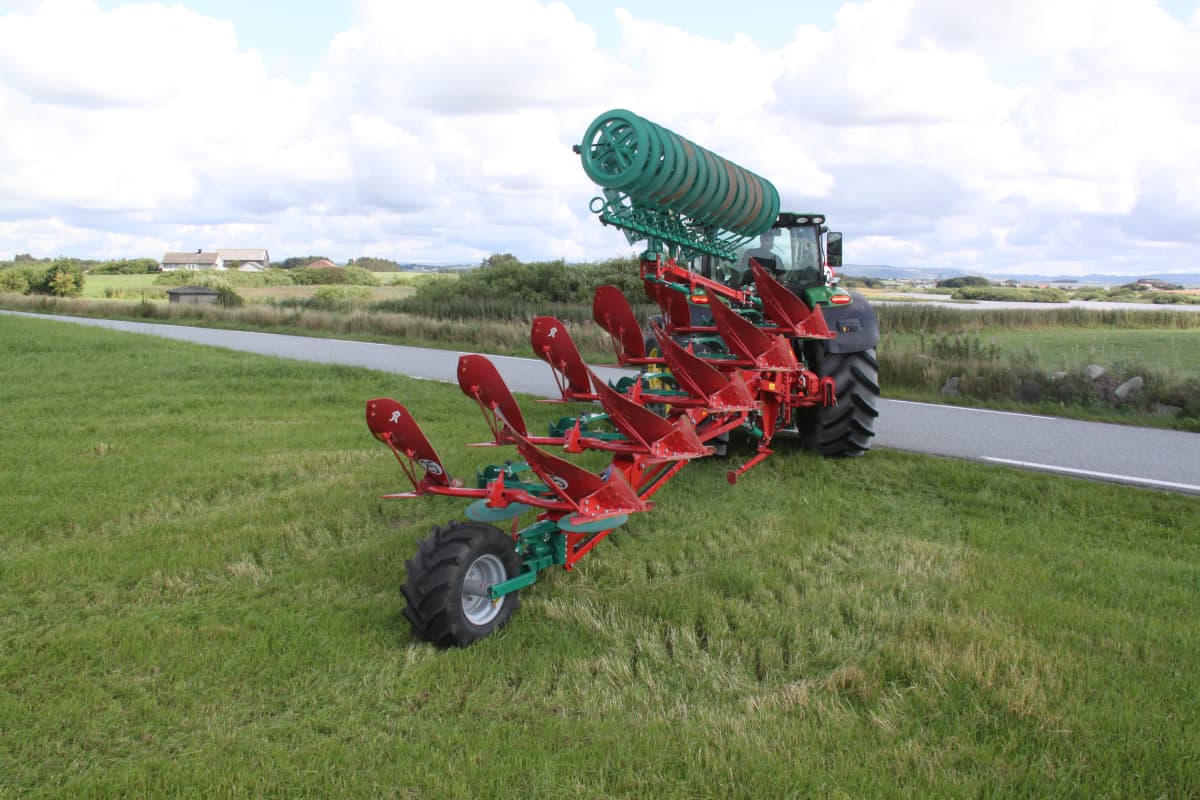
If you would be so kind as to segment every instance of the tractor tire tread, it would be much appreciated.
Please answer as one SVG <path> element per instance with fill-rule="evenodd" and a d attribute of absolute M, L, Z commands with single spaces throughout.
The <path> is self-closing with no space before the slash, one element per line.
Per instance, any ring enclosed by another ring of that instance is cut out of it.
<path fill-rule="evenodd" d="M 878 402 L 880 393 L 878 379 L 878 362 L 873 348 L 863 351 L 837 354 L 833 353 L 820 354 L 816 366 L 819 375 L 834 378 L 837 404 L 828 408 L 817 408 L 808 415 L 803 433 L 805 446 L 823 455 L 831 457 L 859 457 L 870 449 L 874 435 L 875 422 L 879 415 Z"/>

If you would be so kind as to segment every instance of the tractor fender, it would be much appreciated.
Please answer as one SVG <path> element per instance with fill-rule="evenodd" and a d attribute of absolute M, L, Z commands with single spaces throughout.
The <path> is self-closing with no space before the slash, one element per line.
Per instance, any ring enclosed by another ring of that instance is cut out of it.
<path fill-rule="evenodd" d="M 853 299 L 852 303 L 845 305 L 823 305 L 821 309 L 829 329 L 837 334 L 835 338 L 825 342 L 825 352 L 840 354 L 855 352 L 861 352 L 876 347 L 880 338 L 878 321 L 874 310 L 864 296 L 854 291 L 846 291 Z"/>

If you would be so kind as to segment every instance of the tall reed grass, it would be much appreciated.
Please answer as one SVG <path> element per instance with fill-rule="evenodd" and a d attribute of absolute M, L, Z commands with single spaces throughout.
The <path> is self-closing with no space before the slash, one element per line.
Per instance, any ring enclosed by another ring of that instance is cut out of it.
<path fill-rule="evenodd" d="M 875 307 L 883 333 L 934 333 L 954 334 L 975 333 L 990 329 L 1017 330 L 1044 330 L 1058 327 L 1144 329 L 1200 329 L 1200 314 L 1165 310 L 1105 310 L 1074 307 L 1043 309 L 994 309 L 984 310 L 955 308 L 938 305 L 913 303 L 879 305 Z"/>
<path fill-rule="evenodd" d="M 243 327 L 423 344 L 502 354 L 532 355 L 529 342 L 530 327 L 528 319 L 491 319 L 481 318 L 439 319 L 411 314 L 375 310 L 376 305 L 340 300 L 270 304 L 250 304 L 236 308 L 143 302 L 135 303 L 1 294 L 0 306 L 14 310 L 102 318 L 119 318 L 217 326 Z M 612 358 L 613 352 L 608 335 L 592 320 L 588 308 L 588 318 L 572 317 L 571 333 L 581 353 L 589 360 L 598 361 Z"/>
<path fill-rule="evenodd" d="M 1181 377 L 1171 370 L 1131 360 L 1108 365 L 1103 375 L 1089 378 L 1082 364 L 1065 369 L 1046 369 L 1035 352 L 1003 353 L 1000 348 L 976 335 L 920 337 L 915 344 L 901 344 L 885 337 L 878 350 L 879 372 L 886 392 L 940 392 L 987 403 L 1045 404 L 1096 410 L 1115 408 L 1138 413 L 1169 413 L 1186 429 L 1200 428 L 1200 379 Z M 1122 399 L 1116 391 L 1119 386 L 1134 377 L 1142 379 L 1142 388 Z"/>

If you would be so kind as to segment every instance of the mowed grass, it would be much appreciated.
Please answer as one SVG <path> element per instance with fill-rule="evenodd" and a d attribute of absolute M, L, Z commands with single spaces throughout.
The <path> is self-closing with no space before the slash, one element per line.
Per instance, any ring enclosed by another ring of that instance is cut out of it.
<path fill-rule="evenodd" d="M 147 274 L 119 275 L 93 274 L 85 275 L 82 297 L 96 299 L 105 297 L 105 292 L 109 289 L 133 292 L 145 289 L 162 289 L 167 287 L 155 284 L 156 274 Z"/>
<path fill-rule="evenodd" d="M 382 501 L 377 495 L 406 487 L 398 467 L 362 424 L 363 401 L 386 393 L 407 403 L 457 474 L 503 452 L 462 448 L 485 434 L 477 409 L 455 389 L 361 370 L 308 365 L 53 322 L 0 317 L 4 430 L 0 449 L 0 796 L 613 797 L 966 796 L 1185 797 L 1200 794 L 1200 625 L 1200 503 L 1198 499 L 884 451 L 851 461 L 825 461 L 786 448 L 730 488 L 723 462 L 692 464 L 656 498 L 658 506 L 606 540 L 572 575 L 553 570 L 522 596 L 523 607 L 508 628 L 468 650 L 443 652 L 412 640 L 401 615 L 402 565 L 430 524 L 460 517 L 462 501 Z M 563 412 L 525 402 L 533 420 Z"/>

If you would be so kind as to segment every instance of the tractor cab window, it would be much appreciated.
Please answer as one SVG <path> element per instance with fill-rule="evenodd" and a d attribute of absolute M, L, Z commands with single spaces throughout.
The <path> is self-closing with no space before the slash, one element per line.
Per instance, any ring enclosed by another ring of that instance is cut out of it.
<path fill-rule="evenodd" d="M 790 264 L 780 277 L 781 282 L 788 286 L 805 288 L 824 284 L 824 273 L 819 244 L 818 229 L 813 226 L 796 226 L 783 231 L 788 235 L 788 245 L 791 256 Z"/>
<path fill-rule="evenodd" d="M 801 288 L 823 284 L 823 269 L 821 261 L 817 228 L 812 226 L 797 226 L 789 228 L 772 228 L 742 248 L 734 262 L 722 262 L 722 278 L 726 284 L 737 287 L 749 286 L 754 284 L 749 261 L 756 261 L 787 286 Z"/>

